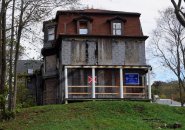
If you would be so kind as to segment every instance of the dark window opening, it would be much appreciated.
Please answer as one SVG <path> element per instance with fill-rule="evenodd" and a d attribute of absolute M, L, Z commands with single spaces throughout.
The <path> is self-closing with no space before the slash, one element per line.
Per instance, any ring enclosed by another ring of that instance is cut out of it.
<path fill-rule="evenodd" d="M 79 21 L 79 34 L 88 34 L 88 22 L 86 21 Z"/>

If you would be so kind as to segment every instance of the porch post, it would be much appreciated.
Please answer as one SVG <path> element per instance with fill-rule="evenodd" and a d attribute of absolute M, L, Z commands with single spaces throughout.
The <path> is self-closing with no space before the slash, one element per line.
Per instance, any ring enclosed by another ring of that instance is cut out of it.
<path fill-rule="evenodd" d="M 123 98 L 124 97 L 123 90 L 123 70 L 124 69 L 120 68 L 120 98 Z"/>
<path fill-rule="evenodd" d="M 149 67 L 148 70 L 148 98 L 151 99 L 151 83 L 150 78 L 151 72 Z"/>
<path fill-rule="evenodd" d="M 95 98 L 95 68 L 92 68 L 92 98 Z"/>
<path fill-rule="evenodd" d="M 64 71 L 65 79 L 65 100 L 68 99 L 68 74 L 66 66 Z"/>

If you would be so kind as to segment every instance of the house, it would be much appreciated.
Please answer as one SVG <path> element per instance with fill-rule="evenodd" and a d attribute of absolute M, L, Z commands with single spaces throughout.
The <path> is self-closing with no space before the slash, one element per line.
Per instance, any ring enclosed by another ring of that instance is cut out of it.
<path fill-rule="evenodd" d="M 42 49 L 42 54 L 44 58 L 43 75 L 44 84 L 43 91 L 43 104 L 63 103 L 72 100 L 117 99 L 133 99 L 140 100 L 151 99 L 151 93 L 150 76 L 151 66 L 146 64 L 145 51 L 145 41 L 148 37 L 143 35 L 140 20 L 140 15 L 139 13 L 92 9 L 87 9 L 83 10 L 63 10 L 57 12 L 55 19 L 43 22 L 44 41 L 44 45 Z"/>
<path fill-rule="evenodd" d="M 28 103 L 40 105 L 42 104 L 42 88 L 41 90 L 42 82 L 42 77 L 40 73 L 40 69 L 42 64 L 42 61 L 38 60 L 18 60 L 17 71 L 17 84 L 18 88 L 17 95 L 18 103 L 25 104 L 26 102 Z"/>

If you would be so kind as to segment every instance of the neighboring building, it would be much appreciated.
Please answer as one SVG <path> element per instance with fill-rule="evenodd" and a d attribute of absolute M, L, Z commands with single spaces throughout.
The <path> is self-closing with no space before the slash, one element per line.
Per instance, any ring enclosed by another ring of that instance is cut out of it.
<path fill-rule="evenodd" d="M 143 35 L 140 20 L 140 14 L 138 13 L 113 11 L 94 9 L 85 9 L 87 10 L 62 11 L 58 11 L 55 19 L 43 23 L 44 41 L 44 46 L 42 50 L 42 54 L 44 58 L 43 76 L 44 80 L 43 95 L 43 104 L 62 103 L 69 100 L 115 99 L 151 99 L 150 73 L 151 67 L 146 64 L 145 51 L 145 41 L 148 37 Z"/>
<path fill-rule="evenodd" d="M 40 71 L 40 70 L 42 63 L 40 60 L 18 60 L 17 71 L 17 79 L 18 93 L 17 91 L 18 98 L 20 103 L 22 103 L 28 100 L 29 100 L 29 103 L 31 99 L 33 102 L 33 104 L 41 105 L 42 103 L 42 96 L 41 98 L 42 94 L 43 96 L 41 87 L 42 85 L 42 77 Z"/>

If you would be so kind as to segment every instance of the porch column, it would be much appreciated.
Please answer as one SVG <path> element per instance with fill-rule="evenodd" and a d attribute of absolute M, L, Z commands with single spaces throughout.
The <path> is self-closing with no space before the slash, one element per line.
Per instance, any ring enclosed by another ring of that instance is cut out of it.
<path fill-rule="evenodd" d="M 151 99 L 151 83 L 150 79 L 151 71 L 149 67 L 148 70 L 148 98 Z"/>
<path fill-rule="evenodd" d="M 95 68 L 92 68 L 92 98 L 95 98 Z"/>
<path fill-rule="evenodd" d="M 124 69 L 120 68 L 120 98 L 123 98 L 124 97 L 123 92 L 123 70 Z"/>
<path fill-rule="evenodd" d="M 64 70 L 65 80 L 65 99 L 68 99 L 68 74 L 66 66 Z"/>

